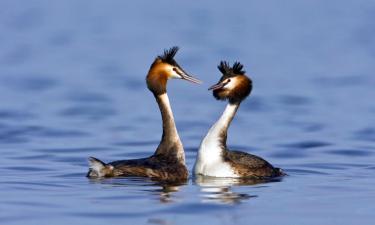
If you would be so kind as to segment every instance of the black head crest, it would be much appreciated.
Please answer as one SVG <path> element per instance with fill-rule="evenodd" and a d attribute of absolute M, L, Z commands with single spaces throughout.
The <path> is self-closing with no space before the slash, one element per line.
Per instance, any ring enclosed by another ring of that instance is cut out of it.
<path fill-rule="evenodd" d="M 231 67 L 230 67 L 228 62 L 224 61 L 221 61 L 219 65 L 218 64 L 218 68 L 223 75 L 226 74 L 230 73 L 231 69 Z"/>
<path fill-rule="evenodd" d="M 236 61 L 236 63 L 235 61 L 232 67 L 233 73 L 238 74 L 245 74 L 246 72 L 247 71 L 243 70 L 243 66 L 240 62 Z"/>
<path fill-rule="evenodd" d="M 241 102 L 243 100 L 249 95 L 252 89 L 252 82 L 250 78 L 245 75 L 245 71 L 243 68 L 244 66 L 238 61 L 234 62 L 231 67 L 227 61 L 221 61 L 218 68 L 222 74 L 222 76 L 217 84 L 212 86 L 210 89 L 213 89 L 213 95 L 216 99 L 221 100 L 227 100 L 232 104 Z M 231 88 L 226 88 L 226 86 L 229 82 L 233 82 Z"/>
<path fill-rule="evenodd" d="M 169 49 L 165 49 L 163 54 L 158 56 L 158 58 L 162 60 L 163 62 L 168 63 L 173 65 L 176 64 L 175 59 L 174 61 L 174 57 L 179 49 L 179 47 L 175 46 Z"/>
<path fill-rule="evenodd" d="M 234 62 L 232 67 L 230 67 L 229 63 L 226 61 L 221 61 L 219 65 L 218 64 L 218 68 L 223 75 L 229 77 L 237 75 L 244 75 L 246 71 L 244 70 L 243 69 L 243 65 L 239 62 Z"/>

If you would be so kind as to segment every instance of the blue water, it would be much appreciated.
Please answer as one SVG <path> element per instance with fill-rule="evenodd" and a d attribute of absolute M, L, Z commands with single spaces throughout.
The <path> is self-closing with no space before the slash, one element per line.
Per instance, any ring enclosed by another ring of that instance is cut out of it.
<path fill-rule="evenodd" d="M 9 224 L 197 224 L 373 224 L 375 207 L 375 75 L 375 1 L 235 1 L 225 3 L 214 1 L 195 2 L 189 1 L 4 1 L 0 3 L 0 224 Z M 220 77 L 216 66 L 220 60 L 241 61 L 254 83 L 252 95 L 243 103 L 229 131 L 228 142 L 230 148 L 244 150 L 260 156 L 286 171 L 290 175 L 275 182 L 255 184 L 239 184 L 232 180 L 203 178 L 191 179 L 180 186 L 167 186 L 141 178 L 125 178 L 98 180 L 85 179 L 88 156 L 95 156 L 106 161 L 149 156 L 154 151 L 161 137 L 161 121 L 159 111 L 151 93 L 147 90 L 144 79 L 150 65 L 156 55 L 174 44 L 182 48 L 175 59 L 187 70 L 205 82 L 200 86 L 177 80 L 169 82 L 168 91 L 180 135 L 185 147 L 188 167 L 192 168 L 200 141 L 225 107 L 225 103 L 216 101 L 206 89 Z"/>

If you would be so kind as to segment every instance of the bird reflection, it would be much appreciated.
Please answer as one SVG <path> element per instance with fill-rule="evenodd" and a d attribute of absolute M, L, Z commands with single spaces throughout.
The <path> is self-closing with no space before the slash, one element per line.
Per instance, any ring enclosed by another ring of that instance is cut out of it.
<path fill-rule="evenodd" d="M 187 184 L 185 183 L 163 183 L 157 182 L 153 185 L 157 185 L 161 188 L 159 188 L 153 191 L 159 195 L 159 199 L 161 203 L 169 203 L 174 202 L 175 195 L 174 197 L 173 193 L 175 192 L 178 192 L 180 187 L 181 186 Z"/>
<path fill-rule="evenodd" d="M 204 176 L 196 176 L 194 182 L 201 187 L 202 197 L 202 202 L 213 203 L 236 204 L 238 204 L 242 202 L 251 198 L 257 197 L 257 195 L 251 195 L 244 193 L 239 193 L 232 191 L 232 186 L 242 186 L 253 185 L 270 182 L 274 182 L 276 180 L 252 179 L 226 178 L 220 178 Z"/>
<path fill-rule="evenodd" d="M 283 178 L 269 180 L 255 179 L 231 178 L 219 178 L 203 176 L 197 176 L 193 178 L 193 183 L 197 185 L 201 188 L 201 196 L 202 202 L 207 203 L 236 204 L 242 203 L 242 202 L 251 198 L 257 197 L 258 196 L 245 193 L 241 193 L 238 191 L 233 191 L 232 188 L 238 186 L 248 186 L 265 183 L 280 181 Z M 121 178 L 101 179 L 89 180 L 90 183 L 95 184 L 99 184 L 112 187 L 124 187 L 128 188 L 132 186 L 138 186 L 143 191 L 149 193 L 162 203 L 173 203 L 178 201 L 179 196 L 175 193 L 180 191 L 183 186 L 187 185 L 187 182 L 166 182 L 158 181 L 147 178 L 132 178 L 128 177 L 126 178 Z"/>
<path fill-rule="evenodd" d="M 168 182 L 155 180 L 148 178 L 128 177 L 126 178 L 121 178 L 101 179 L 89 180 L 90 183 L 95 184 L 102 184 L 109 185 L 112 187 L 128 187 L 132 185 L 136 185 L 142 187 L 148 187 L 142 191 L 148 192 L 157 197 L 161 203 L 171 203 L 175 201 L 177 197 L 172 193 L 178 192 L 181 186 L 188 184 L 186 181 L 178 182 Z"/>

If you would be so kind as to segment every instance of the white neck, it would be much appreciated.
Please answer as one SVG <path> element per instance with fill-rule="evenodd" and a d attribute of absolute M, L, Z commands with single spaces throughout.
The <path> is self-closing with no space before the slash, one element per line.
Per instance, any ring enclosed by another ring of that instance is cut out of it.
<path fill-rule="evenodd" d="M 226 141 L 227 131 L 232 120 L 240 104 L 234 104 L 228 103 L 223 113 L 217 122 L 212 126 L 203 140 L 201 144 L 199 149 L 198 158 L 204 161 L 211 162 L 213 163 L 218 160 L 221 160 L 222 152 L 225 151 L 226 145 Z"/>

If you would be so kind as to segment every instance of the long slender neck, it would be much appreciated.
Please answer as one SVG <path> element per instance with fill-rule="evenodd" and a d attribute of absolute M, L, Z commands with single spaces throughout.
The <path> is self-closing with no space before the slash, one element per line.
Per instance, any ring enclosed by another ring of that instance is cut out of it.
<path fill-rule="evenodd" d="M 185 164 L 185 156 L 183 147 L 177 131 L 172 111 L 167 93 L 164 93 L 159 95 L 155 95 L 156 100 L 159 106 L 161 113 L 163 125 L 163 131 L 162 138 L 158 147 L 154 155 L 161 155 L 168 158 L 173 157 L 179 161 Z"/>
<path fill-rule="evenodd" d="M 213 135 L 214 135 L 219 138 L 219 140 L 221 144 L 225 149 L 226 147 L 227 133 L 227 131 L 239 107 L 240 103 L 228 103 L 223 113 L 217 122 L 211 127 L 210 131 L 213 131 Z"/>
<path fill-rule="evenodd" d="M 199 158 L 206 161 L 213 162 L 218 159 L 221 159 L 222 154 L 226 149 L 227 131 L 239 107 L 240 103 L 228 103 L 223 113 L 216 123 L 212 126 L 203 140 L 200 147 L 199 152 Z"/>

